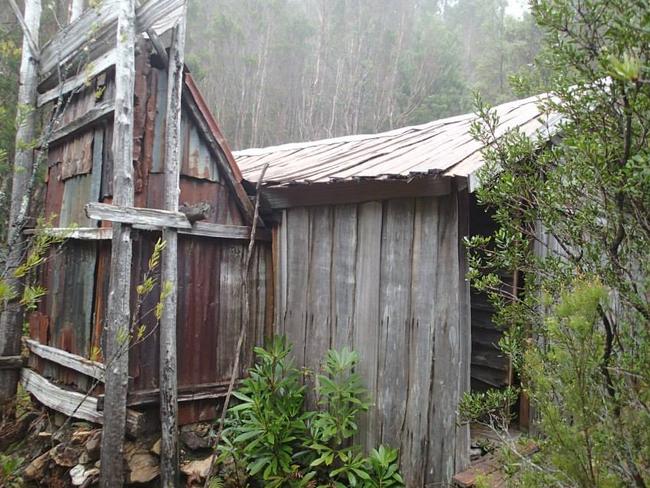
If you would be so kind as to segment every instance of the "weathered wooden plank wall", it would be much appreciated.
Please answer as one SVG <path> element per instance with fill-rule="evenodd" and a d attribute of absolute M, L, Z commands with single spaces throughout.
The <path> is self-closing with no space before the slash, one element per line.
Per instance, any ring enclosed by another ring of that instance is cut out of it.
<path fill-rule="evenodd" d="M 437 486 L 450 480 L 456 469 L 465 467 L 468 436 L 467 428 L 456 425 L 457 404 L 462 393 L 469 388 L 469 288 L 464 278 L 466 265 L 460 240 L 467 232 L 466 192 L 454 192 L 442 197 L 391 200 L 348 205 L 291 208 L 284 211 L 279 229 L 275 234 L 276 290 L 276 332 L 286 335 L 294 345 L 294 357 L 299 366 L 320 369 L 319 361 L 329 348 L 352 347 L 360 353 L 359 370 L 376 406 L 360 423 L 360 441 L 368 447 L 384 442 L 400 448 L 402 468 L 409 487 Z"/>

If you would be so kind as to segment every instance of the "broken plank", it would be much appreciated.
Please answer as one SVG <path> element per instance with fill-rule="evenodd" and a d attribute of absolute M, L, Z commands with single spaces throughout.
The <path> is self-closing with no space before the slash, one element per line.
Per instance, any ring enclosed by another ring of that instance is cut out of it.
<path fill-rule="evenodd" d="M 74 120 L 68 124 L 54 131 L 49 140 L 49 144 L 52 145 L 81 131 L 86 131 L 113 114 L 114 110 L 112 101 L 108 102 L 105 102 L 98 106 L 93 108 L 80 117 Z"/>
<path fill-rule="evenodd" d="M 156 209 L 142 208 L 126 206 L 121 206 L 99 203 L 90 203 L 85 206 L 87 216 L 92 219 L 99 220 L 103 220 L 133 225 L 139 225 L 159 227 L 167 227 L 179 229 L 191 229 L 192 226 L 186 216 L 182 213 Z"/>
<path fill-rule="evenodd" d="M 37 373 L 24 367 L 21 371 L 21 383 L 25 390 L 32 394 L 38 401 L 47 407 L 72 417 L 100 424 L 104 423 L 103 413 L 97 410 L 97 398 L 89 395 L 64 389 L 52 383 Z M 126 425 L 128 434 L 136 438 L 148 429 L 148 420 L 145 414 L 131 410 L 126 411 Z"/>
<path fill-rule="evenodd" d="M 57 348 L 41 344 L 34 340 L 26 339 L 25 343 L 30 352 L 39 357 L 76 371 L 103 382 L 104 376 L 105 366 L 101 363 L 93 361 Z"/>

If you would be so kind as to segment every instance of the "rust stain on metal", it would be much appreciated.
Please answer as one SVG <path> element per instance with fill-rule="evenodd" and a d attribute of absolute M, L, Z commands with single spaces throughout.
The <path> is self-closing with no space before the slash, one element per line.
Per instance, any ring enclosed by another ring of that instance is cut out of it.
<path fill-rule="evenodd" d="M 100 242 L 98 245 L 98 253 L 95 277 L 94 312 L 94 320 L 91 335 L 91 346 L 90 353 L 98 356 L 92 359 L 99 361 L 103 361 L 103 334 L 104 322 L 106 315 L 106 310 L 109 286 L 110 270 L 111 247 L 109 242 Z"/>
<path fill-rule="evenodd" d="M 183 158 L 181 166 L 181 175 L 213 181 L 220 181 L 217 162 L 213 157 L 207 145 L 194 125 L 188 122 L 189 118 L 185 115 L 184 120 L 186 129 L 183 134 L 184 140 L 184 149 Z"/>
<path fill-rule="evenodd" d="M 61 164 L 59 163 L 53 165 L 48 168 L 47 187 L 45 201 L 45 218 L 48 219 L 53 218 L 52 225 L 58 226 L 64 190 L 64 185 L 61 176 Z"/>
<path fill-rule="evenodd" d="M 91 172 L 92 168 L 92 157 L 93 129 L 74 137 L 63 144 L 63 152 L 61 178 L 66 180 L 75 176 L 87 174 Z"/>

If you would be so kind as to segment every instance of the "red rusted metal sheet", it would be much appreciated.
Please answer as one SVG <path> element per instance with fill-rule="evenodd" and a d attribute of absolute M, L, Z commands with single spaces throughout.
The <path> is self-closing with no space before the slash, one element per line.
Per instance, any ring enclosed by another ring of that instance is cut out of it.
<path fill-rule="evenodd" d="M 237 225 L 244 225 L 244 221 L 236 201 L 227 187 L 221 184 L 214 182 L 181 176 L 180 181 L 180 196 L 179 200 L 182 205 L 192 205 L 200 203 L 209 203 L 211 210 L 206 221 L 214 223 Z"/>
<path fill-rule="evenodd" d="M 159 354 L 159 335 L 156 320 L 153 311 L 158 301 L 159 289 L 157 285 L 152 292 L 140 298 L 136 292 L 136 286 L 142 282 L 148 269 L 148 262 L 156 241 L 161 236 L 157 233 L 137 231 L 133 233 L 134 241 L 133 245 L 132 276 L 133 288 L 131 298 L 132 322 L 136 329 L 142 326 L 144 330 L 144 337 L 130 348 L 129 374 L 133 379 L 131 387 L 133 391 L 149 390 L 158 388 Z M 139 307 L 139 313 L 135 312 Z"/>
<path fill-rule="evenodd" d="M 184 403 L 180 404 L 178 410 L 178 419 L 179 425 L 185 425 L 212 420 L 216 418 L 220 415 L 221 402 L 217 402 L 217 400 L 201 400 L 199 401 Z M 219 404 L 219 409 L 216 408 Z"/>
<path fill-rule="evenodd" d="M 48 168 L 47 187 L 45 201 L 45 218 L 52 226 L 58 226 L 64 189 L 64 184 L 61 178 L 61 163 L 56 163 Z"/>
<path fill-rule="evenodd" d="M 207 145 L 194 124 L 186 122 L 184 135 L 184 146 L 183 157 L 181 167 L 181 175 L 213 181 L 219 181 L 219 173 L 217 163 L 213 157 Z M 183 118 L 187 122 L 188 118 L 186 114 Z"/>
<path fill-rule="evenodd" d="M 103 337 L 104 322 L 106 317 L 106 309 L 108 296 L 110 273 L 111 247 L 110 242 L 99 242 L 98 246 L 97 263 L 95 276 L 94 315 L 90 351 L 92 358 L 97 361 L 103 361 L 103 353 L 105 341 Z"/>

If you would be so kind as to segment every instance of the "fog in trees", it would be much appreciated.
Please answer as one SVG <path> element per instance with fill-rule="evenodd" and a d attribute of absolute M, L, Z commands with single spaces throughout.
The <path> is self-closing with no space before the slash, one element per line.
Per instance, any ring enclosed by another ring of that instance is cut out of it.
<path fill-rule="evenodd" d="M 189 51 L 188 62 L 232 146 L 243 148 L 361 133 L 371 133 L 471 111 L 473 90 L 480 90 L 486 100 L 496 103 L 515 98 L 508 83 L 508 76 L 526 69 L 535 56 L 539 35 L 528 13 L 516 18 L 508 14 L 506 0 L 191 0 L 188 36 Z"/>

